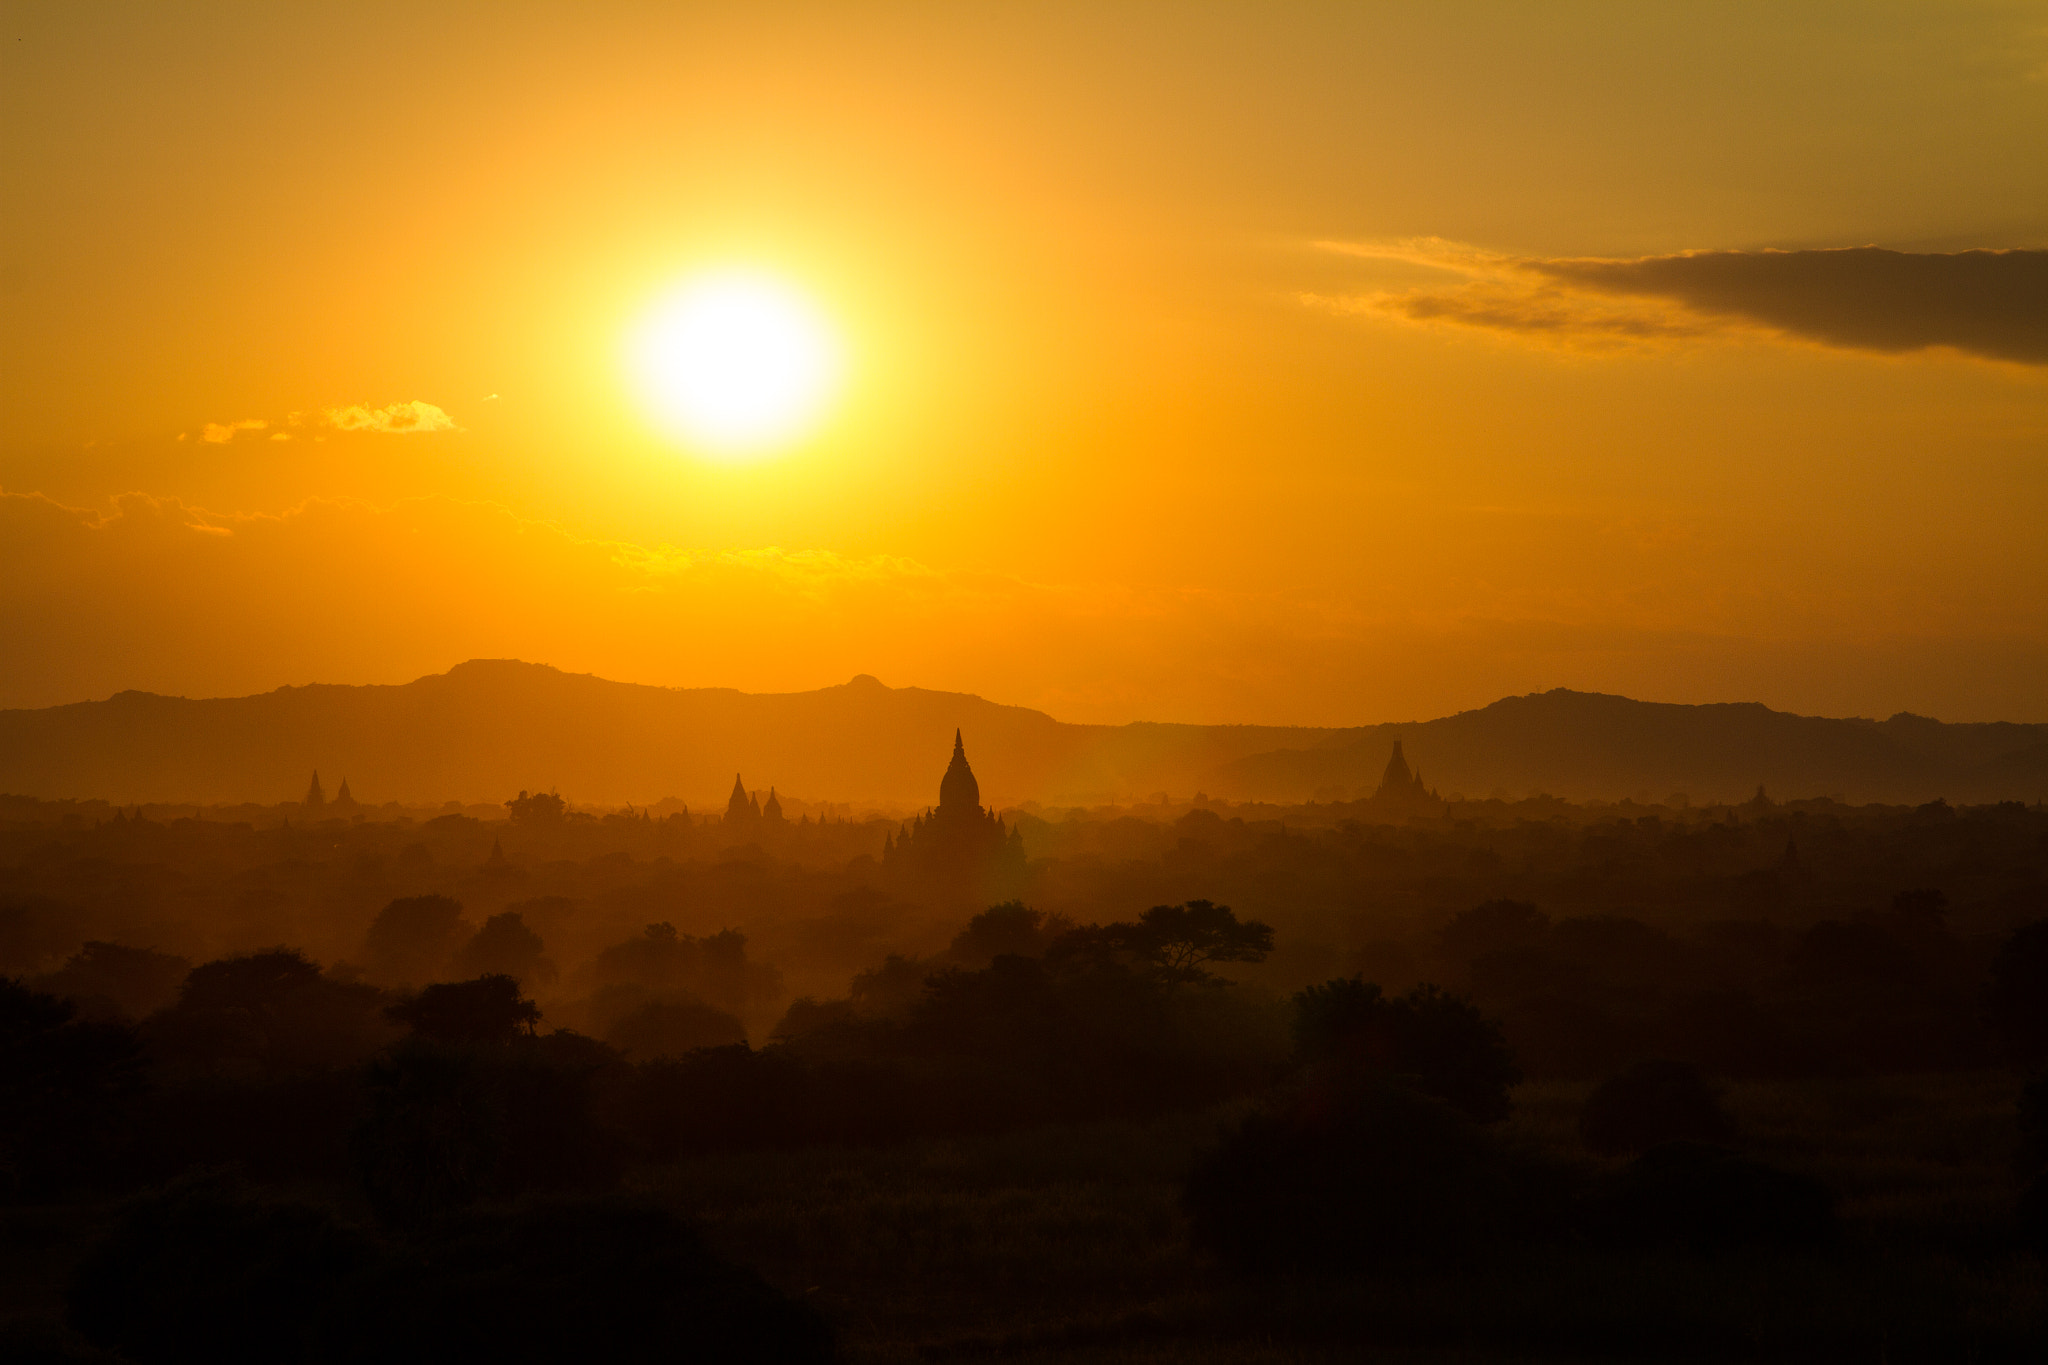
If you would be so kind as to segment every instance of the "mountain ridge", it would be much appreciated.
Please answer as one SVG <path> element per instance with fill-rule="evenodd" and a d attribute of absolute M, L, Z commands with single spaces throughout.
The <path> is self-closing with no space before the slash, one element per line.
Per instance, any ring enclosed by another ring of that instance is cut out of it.
<path fill-rule="evenodd" d="M 1761 784 L 1780 796 L 1839 795 L 1854 801 L 2039 800 L 2048 795 L 2048 725 L 2001 722 L 1949 724 L 1902 712 L 1888 719 L 1804 717 L 1745 701 L 1688 706 L 1554 688 L 1434 719 L 1353 727 L 1214 725 L 1139 721 L 1119 726 L 1068 724 L 1039 711 L 966 694 L 886 685 L 867 673 L 825 688 L 779 694 L 624 683 L 517 660 L 471 660 L 403 684 L 295 684 L 244 697 L 189 699 L 127 689 L 104 700 L 0 712 L 0 792 L 29 796 L 199 802 L 292 799 L 315 768 L 372 801 L 500 800 L 521 788 L 556 788 L 574 802 L 625 805 L 678 796 L 695 804 L 721 802 L 733 778 L 813 799 L 918 806 L 930 803 L 956 728 L 992 801 L 1080 804 L 1166 793 L 1275 801 L 1354 799 L 1369 794 L 1396 738 L 1432 787 L 1473 797 L 1541 792 L 1582 800 L 1682 793 L 1700 803 L 1743 798 Z"/>

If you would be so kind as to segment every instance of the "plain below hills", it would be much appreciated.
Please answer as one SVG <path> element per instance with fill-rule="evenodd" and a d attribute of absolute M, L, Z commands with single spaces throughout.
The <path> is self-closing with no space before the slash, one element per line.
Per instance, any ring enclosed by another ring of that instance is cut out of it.
<path fill-rule="evenodd" d="M 1947 724 L 1906 714 L 1882 721 L 1799 717 L 1752 704 L 1672 705 L 1560 690 L 1510 699 L 1434 721 L 1339 729 L 1164 724 L 1076 725 L 967 694 L 889 687 L 865 674 L 839 686 L 782 695 L 627 684 L 512 660 L 475 660 L 401 686 L 293 686 L 246 698 L 184 699 L 137 692 L 52 708 L 0 711 L 0 792 L 51 799 L 217 802 L 294 800 L 316 768 L 332 788 L 344 776 L 361 801 L 501 800 L 521 789 L 555 789 L 576 804 L 650 803 L 671 796 L 720 809 L 734 778 L 816 800 L 915 808 L 932 802 L 958 728 L 989 802 L 1087 804 L 1165 793 L 1263 801 L 1350 800 L 1371 794 L 1396 739 L 1428 784 L 1447 796 L 1547 793 L 1577 800 L 1684 794 L 1697 803 L 1745 799 L 1761 784 L 1780 797 L 1832 795 L 1856 802 L 2039 800 L 2048 795 L 2048 724 Z"/>

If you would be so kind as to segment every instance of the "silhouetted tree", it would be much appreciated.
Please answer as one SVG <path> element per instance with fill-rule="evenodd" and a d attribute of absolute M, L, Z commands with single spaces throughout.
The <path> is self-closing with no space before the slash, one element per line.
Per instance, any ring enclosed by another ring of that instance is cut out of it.
<path fill-rule="evenodd" d="M 479 1046 L 409 1039 L 378 1059 L 368 1070 L 371 1112 L 351 1138 L 352 1156 L 367 1199 L 381 1221 L 398 1228 L 420 1228 L 486 1195 L 508 1197 L 531 1191 L 606 1187 L 619 1175 L 619 1142 L 603 1129 L 595 1102 L 595 1078 L 618 1064 L 616 1054 L 601 1043 L 567 1032 Z"/>
<path fill-rule="evenodd" d="M 1240 922 L 1231 908 L 1196 899 L 1180 906 L 1154 906 L 1135 921 L 1080 928 L 1064 933 L 1047 949 L 1047 961 L 1062 965 L 1127 964 L 1139 966 L 1166 985 L 1213 982 L 1216 978 L 1205 967 L 1210 963 L 1263 961 L 1273 948 L 1274 930 L 1258 921 Z"/>
<path fill-rule="evenodd" d="M 1189 1177 L 1183 1199 L 1195 1245 L 1240 1270 L 1333 1269 L 1369 1263 L 1402 1264 L 1464 1253 L 1506 1221 L 1511 1196 L 1506 1164 L 1485 1133 L 1444 1103 L 1403 1087 L 1367 1082 L 1301 1092 L 1249 1117 Z"/>
<path fill-rule="evenodd" d="M 140 1019 L 173 1002 L 192 965 L 189 960 L 174 955 L 99 941 L 88 941 L 62 968 L 37 982 L 37 987 L 73 1001 L 83 1013 L 102 1018 Z"/>
<path fill-rule="evenodd" d="M 1826 1245 L 1838 1235 L 1833 1195 L 1822 1183 L 1808 1176 L 1781 1170 L 1717 1146 L 1695 1142 L 1670 1142 L 1652 1149 L 1629 1164 L 1593 1211 L 1592 1228 L 1604 1240 L 1627 1247 L 1677 1247 L 1700 1253 L 1764 1247 L 1788 1249 Z"/>
<path fill-rule="evenodd" d="M 396 1035 L 383 1013 L 386 997 L 375 988 L 330 978 L 298 952 L 281 948 L 204 963 L 187 974 L 176 1004 L 145 1021 L 144 1038 L 152 1051 L 181 1073 L 277 1073 L 357 1064 Z"/>
<path fill-rule="evenodd" d="M 442 1042 L 484 1044 L 507 1043 L 522 1035 L 532 1035 L 542 1014 L 532 1000 L 521 998 L 519 983 L 507 975 L 487 975 L 467 982 L 431 984 L 412 997 L 386 1008 L 387 1015 L 422 1037 Z"/>
<path fill-rule="evenodd" d="M 745 1028 L 736 1017 L 686 995 L 665 995 L 650 1000 L 625 1014 L 605 1031 L 605 1043 L 638 1060 L 681 1055 L 700 1048 L 728 1046 L 746 1041 Z"/>
<path fill-rule="evenodd" d="M 1733 1139 L 1735 1126 L 1721 1104 L 1718 1092 L 1695 1067 L 1683 1062 L 1657 1059 L 1645 1061 L 1604 1082 L 1592 1092 L 1583 1108 L 1578 1131 L 1586 1148 L 1601 1155 L 1638 1154 L 1667 1142 L 1686 1140 L 1722 1144 Z"/>
<path fill-rule="evenodd" d="M 1497 1022 L 1486 1019 L 1474 1005 L 1431 985 L 1421 985 L 1401 997 L 1385 998 L 1378 986 L 1352 976 L 1305 989 L 1295 996 L 1294 1036 L 1297 1062 L 1350 1074 L 1382 1073 L 1401 1077 L 1423 1093 L 1438 1097 L 1482 1123 L 1505 1118 L 1511 1109 L 1509 1090 L 1522 1076 Z"/>
<path fill-rule="evenodd" d="M 2001 946 L 1991 966 L 1989 1009 L 1992 1020 L 2012 1054 L 2030 1063 L 2048 1056 L 2048 918 L 2031 922 L 2016 930 Z"/>
<path fill-rule="evenodd" d="M 0 1196 L 37 1195 L 104 1175 L 112 1158 L 132 1140 L 136 1102 L 142 1091 L 141 1047 L 131 1026 L 79 1020 L 71 1003 L 0 977 Z"/>
<path fill-rule="evenodd" d="M 443 976 L 453 950 L 470 932 L 462 917 L 462 904 L 449 897 L 437 894 L 395 899 L 379 913 L 368 932 L 364 948 L 365 960 L 373 976 L 388 983 L 425 983 Z"/>
<path fill-rule="evenodd" d="M 514 1212 L 482 1212 L 460 1219 L 363 1278 L 346 1303 L 323 1357 L 337 1361 L 486 1361 L 501 1365 L 555 1365 L 567 1361 L 600 1361 L 634 1365 L 683 1360 L 716 1365 L 808 1365 L 835 1357 L 830 1331 L 816 1312 L 779 1294 L 756 1275 L 713 1256 L 691 1228 L 663 1209 L 619 1201 L 551 1202 Z"/>
<path fill-rule="evenodd" d="M 351 1153 L 367 1201 L 382 1223 L 399 1228 L 419 1227 L 469 1204 L 483 1191 L 496 1166 L 504 1130 L 504 1098 L 483 1059 L 468 1051 L 429 1045 L 402 1045 L 371 1065 L 368 1076 L 372 1111 L 351 1138 Z"/>
<path fill-rule="evenodd" d="M 258 1198 L 211 1178 L 197 1178 L 134 1201 L 123 1210 L 113 1230 L 89 1252 L 72 1277 L 67 1296 L 71 1324 L 85 1338 L 144 1365 L 267 1365 L 304 1360 L 329 1320 L 329 1310 L 344 1281 L 373 1264 L 377 1251 L 366 1238 L 340 1226 L 324 1210 Z"/>
<path fill-rule="evenodd" d="M 1018 901 L 1008 901 L 990 908 L 974 917 L 954 939 L 946 955 L 952 962 L 971 967 L 985 967 L 997 956 L 1007 955 L 1041 957 L 1053 941 L 1075 927 L 1071 921 L 1061 916 L 1047 916 Z"/>
<path fill-rule="evenodd" d="M 554 792 L 535 792 L 530 794 L 523 790 L 516 797 L 505 802 L 512 820 L 519 825 L 530 827 L 548 826 L 562 823 L 566 813 L 566 802 Z"/>
<path fill-rule="evenodd" d="M 1468 964 L 1484 954 L 1534 950 L 1542 945 L 1550 925 L 1549 917 L 1531 903 L 1506 899 L 1498 899 L 1485 902 L 1457 916 L 1442 930 L 1441 941 L 1444 953 L 1451 961 Z"/>
<path fill-rule="evenodd" d="M 527 989 L 550 984 L 556 976 L 554 965 L 545 958 L 543 940 L 526 924 L 520 912 L 508 911 L 490 917 L 461 950 L 454 961 L 457 972 L 465 977 L 499 974 L 511 977 Z"/>

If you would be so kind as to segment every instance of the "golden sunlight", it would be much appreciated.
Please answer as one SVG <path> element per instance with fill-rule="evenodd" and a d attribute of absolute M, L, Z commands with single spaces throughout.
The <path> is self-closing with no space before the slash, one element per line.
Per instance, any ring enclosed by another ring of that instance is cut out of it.
<path fill-rule="evenodd" d="M 769 275 L 728 269 L 699 276 L 662 299 L 635 330 L 629 344 L 629 362 L 640 396 L 658 424 L 697 451 L 719 458 L 751 458 L 789 445 L 816 424 L 837 388 L 843 362 L 837 340 L 823 317 L 804 296 Z"/>

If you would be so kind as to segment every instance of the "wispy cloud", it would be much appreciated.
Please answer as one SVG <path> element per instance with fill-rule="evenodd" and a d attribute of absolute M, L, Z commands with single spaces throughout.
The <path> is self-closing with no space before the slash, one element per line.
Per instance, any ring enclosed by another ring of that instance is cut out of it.
<path fill-rule="evenodd" d="M 1326 250 L 1393 266 L 1421 267 L 1430 278 L 1338 296 L 1308 295 L 1303 301 L 1338 311 L 1382 315 L 1416 323 L 1465 325 L 1574 347 L 1667 342 L 1740 332 L 1808 341 L 1835 348 L 1894 354 L 1944 347 L 1986 359 L 2033 365 L 2048 365 L 2048 250 L 1975 250 L 1951 253 L 1907 253 L 1871 247 L 1791 251 L 1702 251 L 1623 259 L 1515 257 L 1430 238 L 1384 243 L 1320 242 Z"/>
<path fill-rule="evenodd" d="M 224 423 L 206 423 L 202 430 L 202 440 L 210 443 L 223 444 L 232 442 L 240 431 L 261 431 L 268 428 L 269 421 L 258 418 L 250 418 Z"/>
<path fill-rule="evenodd" d="M 376 408 L 361 405 L 327 408 L 323 414 L 327 422 L 341 431 L 363 431 L 387 434 L 426 434 L 461 430 L 448 413 L 434 404 L 414 400 Z"/>

